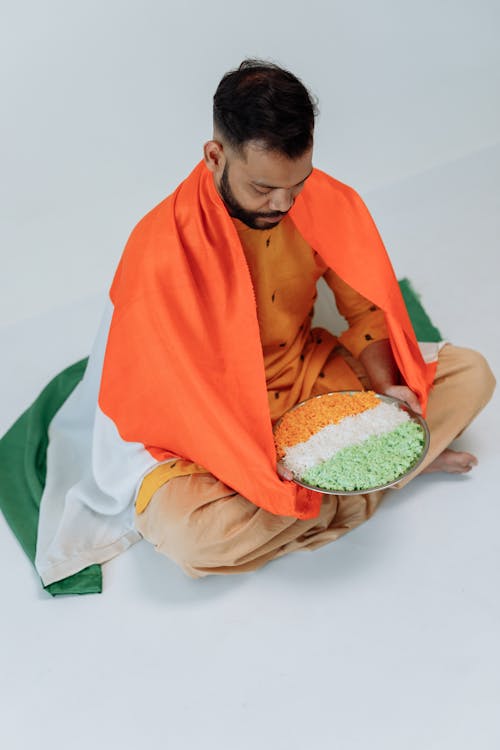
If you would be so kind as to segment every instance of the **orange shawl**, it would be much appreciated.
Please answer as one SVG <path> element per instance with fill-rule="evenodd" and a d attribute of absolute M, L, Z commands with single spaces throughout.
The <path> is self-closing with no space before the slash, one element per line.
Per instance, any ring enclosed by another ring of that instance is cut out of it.
<path fill-rule="evenodd" d="M 105 354 L 99 399 L 100 408 L 113 420 L 123 440 L 141 443 L 159 463 L 175 455 L 195 461 L 254 504 L 276 514 L 307 519 L 319 514 L 321 495 L 280 479 L 276 472 L 276 457 L 267 399 L 266 381 L 253 286 L 237 232 L 216 190 L 211 174 L 202 161 L 172 195 L 147 214 L 133 230 L 120 262 L 110 292 L 114 310 Z M 363 202 L 353 190 L 316 169 L 289 213 L 301 235 L 348 284 L 385 311 L 393 350 L 404 379 L 425 405 L 435 368 L 424 363 L 389 259 L 375 226 Z"/>

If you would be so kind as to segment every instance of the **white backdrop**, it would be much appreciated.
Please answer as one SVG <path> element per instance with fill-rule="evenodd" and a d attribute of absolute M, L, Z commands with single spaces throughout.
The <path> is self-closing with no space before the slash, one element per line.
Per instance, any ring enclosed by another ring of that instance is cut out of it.
<path fill-rule="evenodd" d="M 0 142 L 0 436 L 56 372 L 88 353 L 113 271 L 132 226 L 191 170 L 211 132 L 211 98 L 221 76 L 249 54 L 273 59 L 296 72 L 321 100 L 315 164 L 359 189 L 376 218 L 399 275 L 409 275 L 446 339 L 481 350 L 500 374 L 498 238 L 500 234 L 500 2 L 483 0 L 327 0 L 175 3 L 157 0 L 14 0 L 0 2 L 1 137 Z M 5 614 L 0 625 L 0 662 L 2 666 L 0 746 L 11 750 L 164 747 L 176 750 L 251 750 L 262 748 L 365 750 L 499 750 L 500 648 L 498 450 L 498 395 L 455 445 L 479 455 L 480 466 L 466 477 L 426 476 L 387 496 L 373 520 L 313 554 L 288 555 L 253 574 L 192 581 L 143 542 L 104 567 L 104 596 L 50 598 L 0 515 L 0 596 Z"/>
<path fill-rule="evenodd" d="M 159 0 L 89 0 L 82 2 L 26 0 L 3 5 L 0 35 L 2 94 L 1 130 L 0 327 L 106 290 L 130 229 L 143 214 L 168 194 L 200 158 L 202 143 L 211 135 L 211 98 L 221 76 L 247 56 L 262 56 L 292 69 L 319 97 L 321 115 L 317 127 L 315 164 L 356 187 L 366 197 L 374 189 L 500 141 L 500 46 L 498 42 L 500 4 L 491 0 L 344 0 L 274 1 L 235 2 L 191 0 L 183 5 Z"/>

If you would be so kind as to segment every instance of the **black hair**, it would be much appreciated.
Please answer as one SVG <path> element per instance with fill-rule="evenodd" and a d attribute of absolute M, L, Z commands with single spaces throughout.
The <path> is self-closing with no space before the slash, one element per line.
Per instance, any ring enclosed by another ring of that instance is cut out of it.
<path fill-rule="evenodd" d="M 293 158 L 301 157 L 312 145 L 313 140 L 314 120 L 317 113 L 316 101 L 296 76 L 275 64 L 255 59 L 245 59 L 237 69 L 224 74 L 214 96 L 213 105 L 214 126 L 231 146 L 240 152 L 249 141 L 260 142 L 265 148 Z"/>

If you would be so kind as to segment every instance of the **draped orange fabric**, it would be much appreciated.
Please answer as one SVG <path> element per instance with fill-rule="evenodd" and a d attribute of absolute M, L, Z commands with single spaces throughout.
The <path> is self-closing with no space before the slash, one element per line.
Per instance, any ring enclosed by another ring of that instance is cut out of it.
<path fill-rule="evenodd" d="M 395 359 L 406 383 L 419 397 L 424 413 L 426 409 L 428 394 L 433 382 L 436 364 L 425 365 L 393 269 L 377 229 L 363 201 L 355 191 L 316 168 L 303 192 L 291 210 L 290 215 L 303 237 L 336 272 L 349 285 L 384 311 Z"/>
<path fill-rule="evenodd" d="M 211 172 L 201 162 L 175 192 L 145 216 L 133 231 L 120 261 L 110 292 L 114 309 L 103 366 L 99 406 L 114 422 L 123 440 L 142 443 L 158 462 L 177 455 L 201 465 L 254 504 L 276 514 L 304 518 L 315 517 L 319 512 L 322 496 L 279 478 L 267 397 L 265 373 L 254 295 L 250 275 L 236 229 L 216 190 Z M 425 402 L 434 371 L 423 363 L 389 259 L 368 211 L 353 190 L 315 169 L 289 214 L 304 238 L 348 284 L 386 311 L 393 349 L 406 381 Z"/>

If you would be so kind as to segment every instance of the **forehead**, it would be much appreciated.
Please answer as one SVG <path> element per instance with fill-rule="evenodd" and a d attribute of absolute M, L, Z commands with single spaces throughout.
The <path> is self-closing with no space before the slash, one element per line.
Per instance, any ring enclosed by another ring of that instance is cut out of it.
<path fill-rule="evenodd" d="M 269 187 L 292 188 L 306 179 L 312 170 L 312 148 L 299 157 L 292 159 L 276 152 L 267 150 L 256 144 L 249 143 L 245 147 L 244 154 L 235 160 L 235 173 L 241 178 L 258 185 Z"/>

